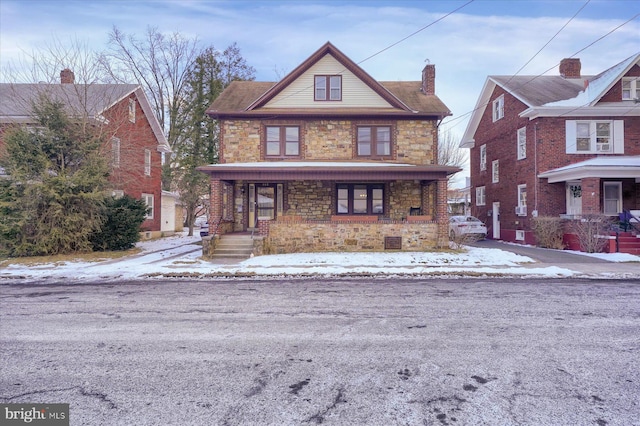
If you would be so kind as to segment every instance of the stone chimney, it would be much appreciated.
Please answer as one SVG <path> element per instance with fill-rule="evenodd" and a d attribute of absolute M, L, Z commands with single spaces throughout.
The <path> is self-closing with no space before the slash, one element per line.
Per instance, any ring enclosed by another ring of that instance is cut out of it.
<path fill-rule="evenodd" d="M 422 72 L 422 85 L 421 89 L 424 94 L 429 95 L 435 95 L 435 64 L 427 64 Z"/>
<path fill-rule="evenodd" d="M 75 78 L 74 72 L 67 68 L 60 72 L 60 78 L 61 84 L 74 84 Z"/>
<path fill-rule="evenodd" d="M 561 60 L 559 67 L 559 72 L 562 77 L 567 78 L 581 78 L 581 63 L 579 58 L 566 58 Z"/>

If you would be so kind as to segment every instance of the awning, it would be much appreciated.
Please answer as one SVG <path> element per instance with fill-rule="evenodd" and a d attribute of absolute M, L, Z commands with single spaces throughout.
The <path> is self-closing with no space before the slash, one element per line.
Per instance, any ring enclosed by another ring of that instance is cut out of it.
<path fill-rule="evenodd" d="M 630 178 L 640 179 L 640 156 L 602 156 L 543 172 L 538 175 L 539 178 L 547 178 L 549 183 L 563 182 L 583 179 L 584 178 L 615 178 L 619 179 Z"/>

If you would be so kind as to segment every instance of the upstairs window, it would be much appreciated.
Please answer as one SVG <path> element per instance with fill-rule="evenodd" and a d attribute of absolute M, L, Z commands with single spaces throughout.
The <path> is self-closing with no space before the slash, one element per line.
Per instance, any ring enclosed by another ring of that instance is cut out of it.
<path fill-rule="evenodd" d="M 622 100 L 635 100 L 640 99 L 640 78 L 636 77 L 624 77 L 622 80 Z"/>
<path fill-rule="evenodd" d="M 495 122 L 504 117 L 504 95 L 501 95 L 501 96 L 494 100 L 493 103 L 493 121 Z"/>
<path fill-rule="evenodd" d="M 492 163 L 492 183 L 498 183 L 499 181 L 499 160 L 494 160 Z"/>
<path fill-rule="evenodd" d="M 315 78 L 314 100 L 319 101 L 341 101 L 342 76 L 338 75 L 316 75 Z"/>
<path fill-rule="evenodd" d="M 135 100 L 133 99 L 129 99 L 128 112 L 128 117 L 130 122 L 134 123 L 136 120 L 136 111 Z"/>
<path fill-rule="evenodd" d="M 487 153 L 486 144 L 480 146 L 480 169 L 481 171 L 485 171 L 487 167 Z"/>
<path fill-rule="evenodd" d="M 114 137 L 111 141 L 112 143 L 112 165 L 115 169 L 116 168 L 120 166 L 120 139 Z"/>
<path fill-rule="evenodd" d="M 300 128 L 297 126 L 265 126 L 265 137 L 265 151 L 266 157 L 276 158 L 299 157 L 300 155 Z"/>
<path fill-rule="evenodd" d="M 517 158 L 518 160 L 525 159 L 526 157 L 526 127 L 524 127 L 517 130 Z"/>
<path fill-rule="evenodd" d="M 566 153 L 571 154 L 624 154 L 624 120 L 608 120 L 580 121 L 568 120 L 566 123 Z"/>
<path fill-rule="evenodd" d="M 144 153 L 144 173 L 147 177 L 151 175 L 151 151 L 145 148 Z"/>
<path fill-rule="evenodd" d="M 357 129 L 357 139 L 356 144 L 358 157 L 369 157 L 378 158 L 391 156 L 391 126 L 359 126 Z"/>

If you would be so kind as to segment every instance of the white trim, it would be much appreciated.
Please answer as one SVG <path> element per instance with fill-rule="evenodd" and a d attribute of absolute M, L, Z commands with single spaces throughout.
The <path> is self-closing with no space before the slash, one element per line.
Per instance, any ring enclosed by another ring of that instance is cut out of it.
<path fill-rule="evenodd" d="M 520 117 L 528 118 L 532 120 L 539 117 L 559 117 L 563 116 L 574 117 L 599 117 L 622 116 L 631 117 L 640 116 L 640 108 L 634 103 L 621 103 L 619 104 L 604 105 L 592 107 L 586 105 L 579 107 L 550 107 L 546 106 L 538 107 L 530 107 L 519 113 Z"/>

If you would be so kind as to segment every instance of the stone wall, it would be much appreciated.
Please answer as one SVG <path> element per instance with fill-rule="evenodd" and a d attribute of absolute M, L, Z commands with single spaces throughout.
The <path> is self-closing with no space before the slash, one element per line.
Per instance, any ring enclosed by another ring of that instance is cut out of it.
<path fill-rule="evenodd" d="M 409 214 L 411 207 L 422 207 L 421 185 L 412 181 L 397 181 L 389 183 L 389 212 L 388 217 L 392 219 L 399 220 L 406 218 Z"/>
<path fill-rule="evenodd" d="M 423 251 L 438 248 L 437 223 L 426 221 L 419 223 L 392 222 L 388 223 L 380 222 L 374 223 L 368 222 L 356 223 L 273 221 L 269 225 L 269 234 L 264 241 L 264 254 L 274 254 L 304 252 L 344 252 L 385 251 L 385 237 L 402 237 L 402 251 Z"/>
<path fill-rule="evenodd" d="M 301 216 L 306 219 L 321 220 L 325 220 L 329 219 L 332 213 L 332 208 L 333 190 L 334 186 L 331 182 L 323 181 L 292 181 L 285 184 L 285 214 L 291 214 Z"/>

